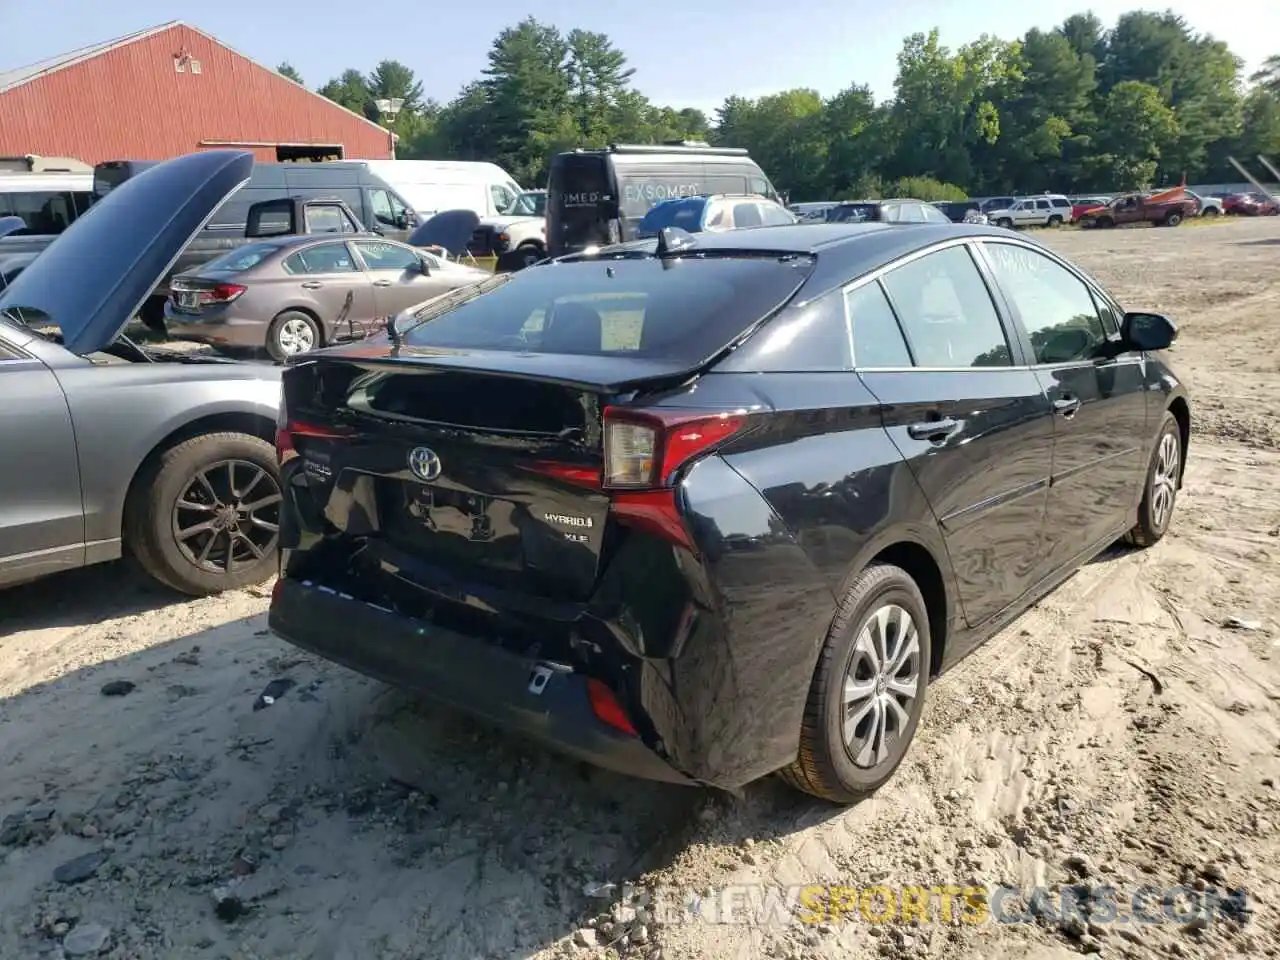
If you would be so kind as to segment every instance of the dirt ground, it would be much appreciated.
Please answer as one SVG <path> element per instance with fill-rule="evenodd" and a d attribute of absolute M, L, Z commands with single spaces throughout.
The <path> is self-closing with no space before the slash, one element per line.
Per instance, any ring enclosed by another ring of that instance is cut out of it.
<path fill-rule="evenodd" d="M 442 712 L 298 652 L 265 632 L 266 588 L 183 603 L 112 565 L 0 593 L 0 957 L 380 959 L 636 956 L 640 958 L 1053 958 L 1085 953 L 1129 957 L 1280 957 L 1280 455 L 1280 221 L 1168 229 L 1045 234 L 1133 307 L 1165 311 L 1182 325 L 1172 358 L 1192 389 L 1194 430 L 1187 479 L 1171 534 L 1153 550 L 1102 556 L 932 687 L 919 737 L 895 779 L 876 796 L 846 811 L 808 800 L 767 779 L 734 798 L 629 780 L 584 768 Z M 1114 886 L 1123 912 L 1140 887 L 1185 887 L 1148 925 L 1040 911 L 1034 923 L 977 922 L 937 905 L 906 923 L 891 909 L 908 885 L 1079 891 L 1080 886 Z M 799 922 L 750 907 L 808 884 L 890 888 L 837 922 Z M 675 910 L 669 897 L 633 905 L 624 885 L 698 893 L 702 909 Z M 1186 912 L 1202 891 L 1242 890 L 1205 920 Z"/>

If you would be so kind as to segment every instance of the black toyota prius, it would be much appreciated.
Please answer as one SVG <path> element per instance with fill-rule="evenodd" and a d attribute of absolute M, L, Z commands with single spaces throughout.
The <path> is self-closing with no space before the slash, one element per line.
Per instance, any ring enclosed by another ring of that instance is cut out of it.
<path fill-rule="evenodd" d="M 603 766 L 645 777 L 734 788 L 775 771 L 811 794 L 848 803 L 884 784 L 903 758 L 918 724 L 930 680 L 1120 537 L 1148 547 L 1167 532 L 1184 472 L 1190 416 L 1186 390 L 1163 358 L 1177 331 L 1165 316 L 1127 311 L 1088 275 L 1032 239 L 976 225 L 867 223 L 774 227 L 695 236 L 668 228 L 656 240 L 567 256 L 528 271 L 494 277 L 429 303 L 375 339 L 299 357 L 286 368 L 278 446 L 285 478 L 281 568 L 269 624 L 284 639 L 358 671 L 451 704 Z"/>

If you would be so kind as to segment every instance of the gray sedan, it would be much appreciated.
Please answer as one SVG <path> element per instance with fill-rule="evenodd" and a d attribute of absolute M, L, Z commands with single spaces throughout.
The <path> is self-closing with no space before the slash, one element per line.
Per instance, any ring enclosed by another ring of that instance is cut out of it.
<path fill-rule="evenodd" d="M 68 228 L 0 294 L 0 587 L 130 554 L 153 578 L 188 594 L 207 594 L 262 581 L 275 573 L 281 491 L 273 444 L 280 393 L 279 368 L 148 349 L 121 335 L 124 328 L 207 218 L 251 176 L 253 156 L 241 151 L 207 151 L 162 162 L 114 190 Z"/>
<path fill-rule="evenodd" d="M 491 275 L 486 271 L 450 261 L 413 247 L 376 236 L 310 236 L 285 237 L 247 244 L 173 279 L 165 312 L 168 329 L 172 336 L 228 347 L 265 348 L 276 361 L 344 339 L 358 339 L 373 331 L 382 317 L 391 316 L 451 290 Z"/>

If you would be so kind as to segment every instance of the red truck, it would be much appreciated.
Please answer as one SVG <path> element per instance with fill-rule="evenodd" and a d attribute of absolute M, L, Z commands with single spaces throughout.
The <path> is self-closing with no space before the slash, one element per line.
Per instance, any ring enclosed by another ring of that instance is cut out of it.
<path fill-rule="evenodd" d="M 1104 228 L 1144 222 L 1155 225 L 1176 226 L 1187 218 L 1197 216 L 1199 203 L 1187 195 L 1181 187 L 1155 194 L 1130 194 L 1117 197 L 1104 206 L 1084 211 L 1077 219 L 1082 228 Z"/>

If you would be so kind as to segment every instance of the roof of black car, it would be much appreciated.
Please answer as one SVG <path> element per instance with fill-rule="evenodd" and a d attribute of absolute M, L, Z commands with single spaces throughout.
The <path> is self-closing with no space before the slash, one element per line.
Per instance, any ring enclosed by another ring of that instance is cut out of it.
<path fill-rule="evenodd" d="M 818 257 L 818 269 L 813 279 L 815 286 L 821 288 L 832 280 L 869 272 L 916 250 L 956 237 L 989 237 L 1035 244 L 1031 238 L 1016 237 L 1007 230 L 980 224 L 946 223 L 870 223 L 829 223 L 784 225 L 692 234 L 695 243 L 678 251 L 689 256 L 716 251 L 752 253 L 811 255 Z M 651 239 L 622 243 L 617 249 L 653 251 L 658 241 Z M 609 257 L 606 247 L 597 254 L 572 254 L 562 259 L 572 262 L 592 259 L 596 256 Z"/>
<path fill-rule="evenodd" d="M 785 225 L 714 232 L 695 233 L 695 243 L 690 252 L 718 250 L 773 251 L 802 254 L 817 254 L 834 251 L 848 244 L 862 247 L 881 246 L 925 246 L 936 241 L 959 235 L 987 235 L 1009 238 L 1008 230 L 978 225 L 927 223 L 829 223 Z"/>

